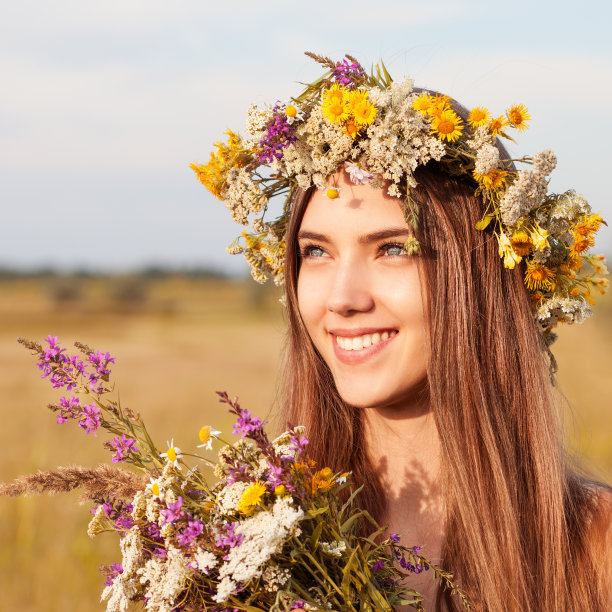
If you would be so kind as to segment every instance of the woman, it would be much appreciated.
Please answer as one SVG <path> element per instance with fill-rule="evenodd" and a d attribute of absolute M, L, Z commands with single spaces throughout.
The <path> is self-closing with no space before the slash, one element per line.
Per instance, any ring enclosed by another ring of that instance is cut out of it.
<path fill-rule="evenodd" d="M 312 56 L 331 70 L 288 104 L 265 110 L 250 107 L 246 141 L 233 134 L 206 166 L 194 166 L 200 180 L 229 207 L 235 220 L 247 224 L 249 214 L 265 211 L 269 196 L 288 190 L 283 216 L 272 223 L 256 218 L 243 246 L 232 245 L 231 252 L 244 251 L 257 280 L 285 281 L 289 328 L 281 420 L 306 425 L 311 458 L 338 471 L 352 470 L 355 483 L 364 485 L 360 503 L 407 543 L 423 545 L 425 554 L 454 573 L 479 610 L 605 610 L 611 608 L 612 495 L 608 488 L 582 478 L 566 457 L 558 428 L 548 346 L 557 321 L 579 321 L 588 314 L 591 288 L 605 286 L 603 261 L 587 252 L 602 221 L 574 192 L 546 197 L 547 178 L 556 163 L 548 150 L 533 156 L 533 171 L 517 171 L 495 139 L 512 127 L 522 130 L 530 116 L 521 104 L 496 119 L 480 106 L 461 118 L 448 97 L 413 91 L 412 82 L 393 83 L 383 66 L 368 76 L 352 57 L 342 62 Z M 457 609 L 457 602 L 424 579 L 418 586 L 441 609 Z M 272 166 L 267 177 L 257 169 Z"/>

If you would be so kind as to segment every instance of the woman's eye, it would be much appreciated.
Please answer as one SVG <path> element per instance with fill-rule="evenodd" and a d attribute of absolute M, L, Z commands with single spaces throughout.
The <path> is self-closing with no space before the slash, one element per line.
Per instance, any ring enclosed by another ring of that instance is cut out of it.
<path fill-rule="evenodd" d="M 325 252 L 322 248 L 315 245 L 310 246 L 306 246 L 302 251 L 302 257 L 306 258 L 309 257 L 320 257 L 324 256 Z"/>
<path fill-rule="evenodd" d="M 393 243 L 382 245 L 381 249 L 386 256 L 397 256 L 404 255 L 405 252 L 403 244 Z"/>

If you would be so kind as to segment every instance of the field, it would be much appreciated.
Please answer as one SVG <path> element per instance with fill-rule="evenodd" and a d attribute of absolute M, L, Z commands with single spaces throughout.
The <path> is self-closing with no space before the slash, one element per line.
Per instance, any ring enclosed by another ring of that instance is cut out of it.
<path fill-rule="evenodd" d="M 0 480 L 6 482 L 21 474 L 73 464 L 93 466 L 108 459 L 108 452 L 101 447 L 103 432 L 97 441 L 69 423 L 59 427 L 45 406 L 58 397 L 46 381 L 40 381 L 34 358 L 14 341 L 18 335 L 39 341 L 51 332 L 67 346 L 76 339 L 113 354 L 118 360 L 113 372 L 122 403 L 142 413 L 153 436 L 160 446 L 170 436 L 185 450 L 197 444 L 197 431 L 206 423 L 226 432 L 231 422 L 217 401 L 214 390 L 225 390 L 240 397 L 242 405 L 265 417 L 274 399 L 275 378 L 284 332 L 282 311 L 275 292 L 248 283 L 176 275 L 165 277 L 82 278 L 74 277 L 11 278 L 0 280 L 0 412 L 2 416 Z M 77 494 L 57 497 L 0 499 L 0 609 L 46 612 L 65 610 L 85 611 L 105 609 L 97 600 L 103 584 L 97 567 L 118 561 L 117 538 L 106 533 L 91 541 L 86 534 L 90 504 L 79 505 Z M 608 296 L 597 305 L 597 316 L 580 326 L 563 328 L 554 349 L 559 365 L 559 385 L 573 408 L 566 416 L 569 443 L 586 467 L 601 477 L 612 481 L 612 414 L 609 397 L 612 390 L 609 361 L 612 342 L 612 300 Z"/>

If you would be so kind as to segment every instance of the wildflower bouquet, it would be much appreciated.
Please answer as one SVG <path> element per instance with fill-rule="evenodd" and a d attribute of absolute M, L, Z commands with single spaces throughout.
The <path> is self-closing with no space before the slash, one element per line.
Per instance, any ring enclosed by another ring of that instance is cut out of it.
<path fill-rule="evenodd" d="M 96 469 L 70 468 L 18 478 L 14 483 L 0 486 L 0 494 L 11 495 L 84 489 L 85 495 L 97 503 L 87 532 L 93 537 L 108 530 L 120 534 L 121 563 L 101 568 L 107 577 L 102 599 L 107 601 L 107 611 L 126 611 L 131 602 L 143 602 L 147 611 L 208 610 L 219 612 L 312 610 L 391 611 L 394 605 L 409 605 L 423 610 L 423 597 L 409 586 L 409 576 L 428 570 L 469 609 L 467 598 L 454 582 L 450 574 L 432 565 L 416 547 L 403 546 L 396 533 L 384 538 L 385 530 L 355 503 L 360 490 L 352 487 L 349 473 L 338 474 L 309 460 L 306 452 L 308 441 L 303 428 L 296 426 L 270 442 L 261 420 L 223 393 L 218 396 L 236 418 L 232 433 L 240 437 L 233 445 L 223 441 L 221 432 L 205 425 L 198 433 L 203 455 L 183 453 L 172 439 L 162 453 L 154 444 L 140 415 L 112 399 L 110 380 L 112 356 L 75 342 L 79 352 L 70 356 L 55 337 L 46 338 L 46 346 L 22 339 L 18 341 L 38 356 L 38 367 L 55 388 L 68 392 L 50 406 L 60 424 L 72 421 L 87 433 L 96 435 L 102 427 L 114 437 L 103 444 L 112 454 L 112 463 L 130 465 L 134 471 L 106 465 Z M 210 485 L 200 470 L 200 465 L 213 468 L 215 483 Z M 216 462 L 206 456 L 216 441 L 221 446 Z M 364 525 L 372 528 L 369 537 L 362 536 Z M 186 457 L 198 462 L 189 468 Z"/>

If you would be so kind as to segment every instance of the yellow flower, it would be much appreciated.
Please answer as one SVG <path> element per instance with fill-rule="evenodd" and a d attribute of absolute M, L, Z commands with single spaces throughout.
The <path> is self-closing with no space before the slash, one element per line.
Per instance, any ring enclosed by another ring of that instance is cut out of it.
<path fill-rule="evenodd" d="M 353 119 L 349 119 L 344 126 L 345 133 L 355 139 L 359 134 L 360 127 Z"/>
<path fill-rule="evenodd" d="M 338 84 L 334 84 L 331 88 L 323 91 L 323 103 L 335 101 L 336 102 L 343 103 L 347 101 L 347 90 L 343 87 L 339 86 Z"/>
<path fill-rule="evenodd" d="M 238 510 L 243 514 L 250 515 L 257 506 L 260 505 L 263 497 L 266 492 L 266 485 L 260 481 L 257 481 L 250 484 L 244 491 L 238 504 Z"/>
<path fill-rule="evenodd" d="M 323 91 L 322 102 L 322 110 L 323 116 L 333 123 L 340 123 L 347 120 L 349 115 L 348 110 L 348 105 L 349 97 L 346 89 L 335 84 L 331 88 Z"/>
<path fill-rule="evenodd" d="M 504 128 L 508 125 L 506 118 L 502 115 L 498 117 L 493 119 L 489 123 L 489 127 L 493 136 L 497 136 L 498 134 L 502 133 Z"/>
<path fill-rule="evenodd" d="M 438 115 L 447 110 L 451 110 L 450 103 L 450 97 L 443 95 L 437 95 L 432 98 L 432 104 L 429 110 L 428 109 L 428 114 L 434 117 Z"/>
<path fill-rule="evenodd" d="M 550 291 L 554 289 L 555 285 L 555 273 L 549 268 L 543 264 L 540 264 L 532 261 L 527 263 L 527 269 L 525 275 L 525 283 L 531 291 L 538 290 L 545 290 Z"/>
<path fill-rule="evenodd" d="M 428 114 L 433 104 L 433 97 L 426 93 L 422 93 L 414 100 L 413 105 L 413 109 L 424 114 Z"/>
<path fill-rule="evenodd" d="M 570 251 L 570 256 L 567 262 L 568 268 L 573 271 L 578 271 L 585 263 L 583 259 L 575 253 L 573 255 Z"/>
<path fill-rule="evenodd" d="M 287 495 L 287 490 L 285 486 L 281 484 L 275 487 L 274 492 L 277 497 L 283 497 Z"/>
<path fill-rule="evenodd" d="M 550 246 L 548 239 L 548 232 L 537 225 L 536 224 L 536 228 L 531 232 L 531 240 L 534 246 L 537 250 L 542 251 L 546 248 Z"/>
<path fill-rule="evenodd" d="M 322 115 L 332 123 L 341 123 L 347 120 L 349 116 L 346 103 L 334 99 L 323 103 L 322 108 Z"/>
<path fill-rule="evenodd" d="M 484 175 L 479 174 L 475 171 L 473 171 L 473 175 L 476 180 L 488 190 L 496 190 L 501 189 L 505 186 L 506 182 L 507 171 L 498 169 L 494 169 Z"/>
<path fill-rule="evenodd" d="M 168 448 L 166 452 L 159 455 L 166 458 L 167 462 L 171 464 L 180 469 L 180 466 L 178 460 L 182 458 L 181 449 L 175 446 L 173 439 L 169 442 L 167 442 Z"/>
<path fill-rule="evenodd" d="M 511 126 L 516 128 L 522 131 L 528 127 L 526 122 L 531 119 L 527 109 L 523 104 L 512 105 L 506 112 L 506 115 Z"/>
<path fill-rule="evenodd" d="M 516 254 L 522 257 L 527 256 L 531 251 L 534 245 L 529 234 L 522 230 L 518 230 L 513 233 L 511 240 L 511 244 L 513 249 Z"/>
<path fill-rule="evenodd" d="M 368 92 L 364 90 L 355 90 L 349 94 L 348 108 L 351 115 L 357 124 L 362 125 L 367 125 L 372 123 L 375 119 L 377 115 L 377 109 L 368 99 Z"/>
<path fill-rule="evenodd" d="M 521 263 L 522 257 L 515 252 L 507 235 L 503 232 L 498 236 L 499 250 L 499 256 L 504 258 L 504 265 L 506 268 L 513 269 L 517 263 Z"/>
<path fill-rule="evenodd" d="M 588 235 L 584 237 L 574 235 L 574 243 L 569 247 L 571 256 L 579 255 L 584 253 L 590 249 L 594 244 L 594 239 L 592 236 Z"/>
<path fill-rule="evenodd" d="M 285 112 L 287 116 L 291 118 L 296 116 L 297 114 L 297 109 L 294 105 L 290 105 L 286 107 Z"/>
<path fill-rule="evenodd" d="M 468 121 L 473 127 L 477 127 L 485 125 L 490 121 L 491 115 L 488 109 L 484 107 L 476 107 L 471 110 L 468 117 Z"/>
<path fill-rule="evenodd" d="M 569 292 L 569 294 L 573 297 L 580 295 L 580 291 L 577 287 L 573 287 Z"/>
<path fill-rule="evenodd" d="M 439 114 L 434 116 L 431 127 L 432 131 L 436 132 L 440 140 L 446 140 L 450 142 L 453 142 L 461 136 L 463 128 L 460 117 L 452 110 L 448 109 L 449 110 L 444 110 Z"/>
<path fill-rule="evenodd" d="M 574 234 L 579 236 L 586 237 L 597 232 L 603 222 L 603 219 L 600 214 L 596 213 L 597 214 L 584 215 L 579 223 L 574 227 Z"/>
<path fill-rule="evenodd" d="M 331 188 L 327 189 L 326 194 L 329 199 L 335 199 L 339 197 L 339 189 L 337 188 Z"/>
<path fill-rule="evenodd" d="M 199 448 L 203 447 L 208 450 L 212 450 L 212 440 L 218 436 L 221 432 L 215 429 L 210 426 L 203 426 L 199 432 L 199 438 L 202 444 L 198 445 L 198 449 Z"/>
<path fill-rule="evenodd" d="M 225 133 L 229 136 L 227 144 L 220 142 L 215 143 L 216 151 L 211 153 L 209 162 L 206 164 L 191 164 L 190 166 L 196 174 L 199 181 L 214 195 L 219 199 L 223 199 L 222 193 L 226 185 L 226 177 L 231 168 L 236 167 L 240 168 L 245 166 L 251 161 L 252 157 L 249 151 L 244 150 L 242 147 L 240 136 L 228 129 Z"/>
<path fill-rule="evenodd" d="M 313 477 L 311 485 L 313 494 L 320 490 L 325 491 L 329 490 L 334 484 L 333 473 L 329 467 L 326 467 L 318 471 L 317 471 Z"/>

